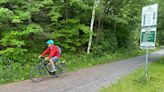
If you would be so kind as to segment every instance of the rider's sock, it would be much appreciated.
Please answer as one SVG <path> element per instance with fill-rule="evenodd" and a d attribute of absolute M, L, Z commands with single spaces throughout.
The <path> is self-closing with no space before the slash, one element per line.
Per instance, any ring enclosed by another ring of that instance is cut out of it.
<path fill-rule="evenodd" d="M 54 65 L 52 65 L 52 70 L 53 72 L 57 70 L 56 69 Z"/>
<path fill-rule="evenodd" d="M 52 65 L 52 68 L 55 68 L 55 65 Z"/>

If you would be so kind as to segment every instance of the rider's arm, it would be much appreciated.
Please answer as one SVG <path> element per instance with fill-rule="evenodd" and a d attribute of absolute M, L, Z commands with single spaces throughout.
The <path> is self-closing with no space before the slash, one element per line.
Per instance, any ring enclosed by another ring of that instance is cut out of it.
<path fill-rule="evenodd" d="M 50 47 L 48 47 L 41 55 L 41 56 L 45 56 L 50 50 Z"/>
<path fill-rule="evenodd" d="M 55 49 L 54 49 L 49 53 L 51 54 L 47 57 L 50 59 L 51 58 L 56 54 L 57 50 Z"/>

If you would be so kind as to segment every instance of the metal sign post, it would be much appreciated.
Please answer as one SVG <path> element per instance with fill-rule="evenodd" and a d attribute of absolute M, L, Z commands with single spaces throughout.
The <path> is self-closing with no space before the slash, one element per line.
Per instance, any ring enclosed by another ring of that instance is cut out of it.
<path fill-rule="evenodd" d="M 148 80 L 148 54 L 149 48 L 147 46 L 146 53 L 145 66 L 145 79 Z"/>
<path fill-rule="evenodd" d="M 145 69 L 144 74 L 146 80 L 148 80 L 148 53 L 149 49 L 155 49 L 156 37 L 156 32 L 157 20 L 158 4 L 151 4 L 153 5 L 146 6 L 142 8 L 142 20 L 141 24 L 142 30 L 141 28 L 140 43 L 140 47 L 141 49 L 145 49 L 146 51 L 145 65 Z"/>

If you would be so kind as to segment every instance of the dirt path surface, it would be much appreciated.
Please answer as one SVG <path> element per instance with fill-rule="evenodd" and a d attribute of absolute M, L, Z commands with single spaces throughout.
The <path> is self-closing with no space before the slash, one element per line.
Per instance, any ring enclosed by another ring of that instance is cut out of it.
<path fill-rule="evenodd" d="M 133 71 L 137 68 L 143 65 L 144 65 L 145 57 L 146 56 L 140 56 L 129 59 L 123 60 L 117 62 L 106 64 L 96 66 L 91 68 L 79 70 L 75 72 L 68 73 L 64 78 L 53 78 L 45 80 L 42 82 L 37 83 L 33 83 L 29 80 L 23 81 L 24 82 L 13 83 L 5 85 L 0 85 L 0 92 L 98 92 L 101 87 L 107 86 L 112 84 L 119 80 L 120 78 Z M 162 49 L 158 51 L 151 54 L 149 54 L 149 62 L 155 61 L 159 59 L 162 56 L 164 56 L 164 49 Z"/>

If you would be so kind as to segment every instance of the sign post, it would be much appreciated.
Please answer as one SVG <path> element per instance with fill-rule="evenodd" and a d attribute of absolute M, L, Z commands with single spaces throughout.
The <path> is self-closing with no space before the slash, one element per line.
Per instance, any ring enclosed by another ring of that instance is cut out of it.
<path fill-rule="evenodd" d="M 146 54 L 145 65 L 145 72 L 144 70 L 145 76 L 146 81 L 148 78 L 148 52 L 149 50 L 147 46 L 146 50 Z"/>
<path fill-rule="evenodd" d="M 146 6 L 142 8 L 142 17 L 141 28 L 140 43 L 140 47 L 141 49 L 145 49 L 146 51 L 145 65 L 145 69 L 144 73 L 145 73 L 144 75 L 146 80 L 148 80 L 148 53 L 149 49 L 155 49 L 156 37 L 156 32 L 157 28 L 156 30 L 157 22 L 158 8 L 158 4 L 151 4 L 153 5 Z"/>

